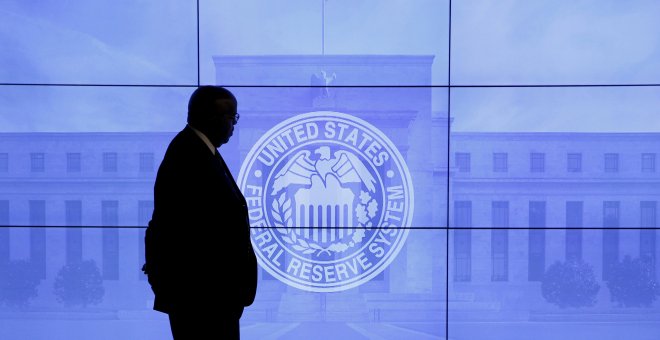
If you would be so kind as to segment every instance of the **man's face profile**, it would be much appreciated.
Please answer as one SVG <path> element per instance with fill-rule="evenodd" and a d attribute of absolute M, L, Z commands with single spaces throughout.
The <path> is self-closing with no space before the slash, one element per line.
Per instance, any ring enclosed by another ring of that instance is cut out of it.
<path fill-rule="evenodd" d="M 217 99 L 209 114 L 209 123 L 207 136 L 211 142 L 216 148 L 223 144 L 227 143 L 232 135 L 234 130 L 234 118 L 236 114 L 236 105 L 230 99 Z"/>

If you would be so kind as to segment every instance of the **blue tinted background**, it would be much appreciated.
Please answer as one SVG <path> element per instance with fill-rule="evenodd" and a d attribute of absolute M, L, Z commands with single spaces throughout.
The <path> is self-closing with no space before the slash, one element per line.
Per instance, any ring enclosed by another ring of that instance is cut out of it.
<path fill-rule="evenodd" d="M 405 157 L 415 186 L 415 216 L 406 244 L 389 267 L 368 283 L 340 293 L 308 293 L 288 286 L 261 270 L 257 298 L 241 320 L 245 339 L 585 339 L 654 339 L 660 332 L 660 310 L 653 289 L 657 289 L 658 226 L 660 123 L 660 64 L 656 18 L 660 9 L 655 1 L 443 1 L 419 0 L 383 3 L 373 0 L 264 1 L 75 1 L 4 1 L 0 13 L 0 226 L 2 339 L 160 339 L 170 337 L 166 316 L 151 310 L 153 296 L 142 272 L 144 227 L 151 216 L 153 180 L 168 141 L 184 126 L 187 98 L 198 84 L 228 85 L 238 98 L 241 120 L 230 143 L 220 148 L 235 176 L 253 143 L 272 126 L 297 114 L 326 109 L 363 118 L 387 135 Z M 104 292 L 93 304 L 69 306 L 57 299 L 56 288 L 60 271 L 67 263 L 88 264 L 86 277 L 97 277 Z M 579 301 L 580 293 L 544 289 L 551 281 L 571 281 L 550 268 L 583 268 L 576 280 L 589 289 L 590 302 L 561 308 L 557 301 Z M 329 84 L 330 100 L 319 102 L 312 79 L 323 71 L 334 76 Z M 617 301 L 616 287 L 634 298 L 630 302 Z"/>

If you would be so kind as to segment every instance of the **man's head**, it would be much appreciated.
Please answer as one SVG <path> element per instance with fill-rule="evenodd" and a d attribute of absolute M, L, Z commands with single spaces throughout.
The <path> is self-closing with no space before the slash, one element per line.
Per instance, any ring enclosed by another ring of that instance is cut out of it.
<path fill-rule="evenodd" d="M 200 131 L 207 137 L 216 148 L 227 142 L 233 133 L 234 127 L 238 119 L 237 112 L 237 101 L 234 95 L 228 90 L 222 87 L 216 86 L 199 86 L 192 94 L 189 100 L 187 121 L 191 126 Z"/>

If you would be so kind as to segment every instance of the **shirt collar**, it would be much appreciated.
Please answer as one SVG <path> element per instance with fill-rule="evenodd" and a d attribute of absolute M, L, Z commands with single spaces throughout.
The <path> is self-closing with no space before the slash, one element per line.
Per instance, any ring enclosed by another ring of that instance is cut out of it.
<path fill-rule="evenodd" d="M 205 135 L 200 131 L 188 124 L 188 128 L 189 126 L 195 133 L 206 145 L 213 154 L 217 153 L 217 149 L 215 148 L 207 137 L 206 135 Z"/>

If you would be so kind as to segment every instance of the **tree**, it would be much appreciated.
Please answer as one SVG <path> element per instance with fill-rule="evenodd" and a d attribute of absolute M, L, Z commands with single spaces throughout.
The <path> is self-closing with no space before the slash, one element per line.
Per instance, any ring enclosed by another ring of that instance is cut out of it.
<path fill-rule="evenodd" d="M 542 294 L 546 301 L 557 305 L 561 308 L 572 307 L 582 307 L 593 306 L 596 302 L 596 296 L 601 286 L 596 281 L 592 267 L 587 263 L 580 261 L 573 261 L 561 262 L 557 261 L 548 268 L 544 275 L 541 286 Z"/>
<path fill-rule="evenodd" d="M 54 284 L 54 292 L 59 302 L 63 303 L 67 306 L 74 306 L 78 305 L 84 307 L 91 304 L 98 304 L 103 300 L 104 292 L 103 281 L 99 270 L 96 264 L 93 260 L 88 260 L 84 261 L 77 261 L 64 265 L 59 271 Z"/>
<path fill-rule="evenodd" d="M 643 260 L 639 258 L 631 259 L 630 256 L 626 256 L 623 261 L 615 263 L 612 268 L 612 274 L 606 285 L 610 291 L 611 300 L 615 302 L 621 307 L 649 307 L 655 300 L 660 293 L 660 285 L 656 279 L 654 274 L 653 267 L 654 262 L 651 260 Z"/>
<path fill-rule="evenodd" d="M 25 260 L 13 260 L 0 264 L 0 301 L 10 307 L 26 307 L 29 303 L 30 299 L 34 298 L 38 295 L 37 288 L 41 280 L 32 263 Z"/>

